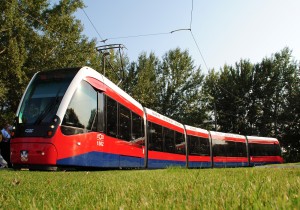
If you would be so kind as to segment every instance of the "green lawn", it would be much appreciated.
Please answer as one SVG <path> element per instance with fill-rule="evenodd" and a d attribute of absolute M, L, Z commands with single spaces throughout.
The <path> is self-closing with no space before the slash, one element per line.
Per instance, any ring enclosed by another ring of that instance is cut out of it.
<path fill-rule="evenodd" d="M 161 170 L 126 170 L 65 172 L 44 172 L 28 171 L 0 170 L 0 209 L 300 209 L 300 168 L 258 168 L 207 169 L 188 169 L 172 168 Z"/>

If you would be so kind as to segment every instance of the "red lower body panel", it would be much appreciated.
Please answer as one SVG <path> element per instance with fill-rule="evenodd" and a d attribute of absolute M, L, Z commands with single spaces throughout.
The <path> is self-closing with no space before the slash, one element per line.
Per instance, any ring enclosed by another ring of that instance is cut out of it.
<path fill-rule="evenodd" d="M 280 156 L 250 156 L 250 165 L 253 166 L 257 165 L 274 164 L 278 164 L 283 163 L 283 158 Z"/>
<path fill-rule="evenodd" d="M 57 160 L 57 151 L 54 145 L 50 143 L 11 143 L 11 160 L 12 164 L 21 165 L 28 165 L 26 164 L 35 165 L 55 165 Z"/>

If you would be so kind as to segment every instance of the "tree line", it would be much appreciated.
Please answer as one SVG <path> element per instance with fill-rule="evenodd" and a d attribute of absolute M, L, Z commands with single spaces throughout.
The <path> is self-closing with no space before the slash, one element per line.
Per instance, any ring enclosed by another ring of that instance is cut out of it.
<path fill-rule="evenodd" d="M 242 59 L 233 65 L 225 65 L 219 69 L 210 69 L 208 73 L 204 74 L 200 66 L 195 66 L 193 58 L 189 54 L 188 50 L 183 50 L 179 48 L 169 50 L 160 58 L 153 53 L 142 52 L 136 61 L 130 61 L 126 55 L 121 56 L 117 51 L 111 50 L 104 63 L 102 54 L 96 51 L 96 39 L 89 40 L 83 33 L 83 25 L 75 18 L 74 13 L 85 5 L 79 0 L 62 0 L 56 4 L 51 4 L 46 0 L 0 0 L 0 8 L 3 13 L 0 17 L 0 66 L 2 70 L 0 80 L 0 122 L 12 122 L 23 92 L 34 73 L 45 70 L 87 65 L 102 73 L 105 68 L 105 76 L 117 84 L 143 105 L 182 123 L 211 130 L 249 135 L 277 137 L 285 151 L 285 160 L 289 162 L 300 161 L 300 69 L 299 62 L 293 59 L 292 52 L 288 47 L 268 57 L 263 58 L 261 62 L 253 63 L 246 59 Z"/>

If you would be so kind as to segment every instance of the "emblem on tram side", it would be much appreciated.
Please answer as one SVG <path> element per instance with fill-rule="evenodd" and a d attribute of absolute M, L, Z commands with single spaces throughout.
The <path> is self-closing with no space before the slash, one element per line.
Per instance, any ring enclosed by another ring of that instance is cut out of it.
<path fill-rule="evenodd" d="M 24 150 L 23 149 L 20 153 L 21 161 L 24 162 L 28 161 L 28 151 Z"/>

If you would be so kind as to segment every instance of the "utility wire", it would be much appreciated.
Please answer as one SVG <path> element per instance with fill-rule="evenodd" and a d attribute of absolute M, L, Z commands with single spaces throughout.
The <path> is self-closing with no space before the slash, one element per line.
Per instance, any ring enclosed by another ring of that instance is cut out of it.
<path fill-rule="evenodd" d="M 204 63 L 207 70 L 208 71 L 209 71 L 208 67 L 204 58 L 202 54 L 198 44 L 193 34 L 192 30 L 190 30 L 190 32 L 195 44 L 196 45 L 199 52 Z"/>
<path fill-rule="evenodd" d="M 82 11 L 83 11 L 85 15 L 88 19 L 94 29 L 100 38 L 101 40 L 101 42 L 105 42 L 106 40 L 103 39 L 98 31 L 89 17 L 83 8 L 82 7 Z"/>
<path fill-rule="evenodd" d="M 140 37 L 154 36 L 165 35 L 171 34 L 179 31 L 183 31 L 190 30 L 188 31 L 192 30 L 189 28 L 185 28 L 183 29 L 179 29 L 173 30 L 169 32 L 153 33 L 146 34 L 134 35 L 125 36 L 115 37 L 107 38 L 101 41 L 102 42 L 104 42 L 108 40 L 119 39 L 135 38 Z"/>
<path fill-rule="evenodd" d="M 192 27 L 193 13 L 193 0 L 192 1 L 191 15 L 190 24 L 190 32 L 195 44 L 196 45 L 199 52 L 207 70 L 208 72 L 208 67 L 205 60 L 203 55 L 198 44 L 192 31 Z M 227 90 L 227 89 L 216 83 L 216 87 L 217 86 L 221 89 L 229 94 L 235 98 L 238 99 L 238 102 L 244 102 L 244 99 L 241 98 L 237 96 L 231 92 Z"/>
<path fill-rule="evenodd" d="M 193 13 L 194 6 L 193 4 L 193 0 L 192 1 L 191 13 L 190 24 L 190 32 L 195 44 L 196 45 L 199 52 L 207 70 L 208 72 L 208 67 L 205 60 L 203 55 L 198 44 L 192 31 L 192 27 Z M 225 88 L 218 84 L 216 84 L 219 88 L 223 89 L 223 90 L 239 100 L 240 101 L 244 101 L 244 100 L 238 97 L 229 91 Z"/>
<path fill-rule="evenodd" d="M 132 35 L 127 36 L 113 37 L 107 38 L 102 41 L 117 39 L 123 39 L 132 38 L 143 37 L 152 36 L 165 35 L 170 33 L 172 32 L 162 32 L 160 33 L 152 33 L 148 34 Z"/>
<path fill-rule="evenodd" d="M 193 0 L 192 1 L 192 6 L 191 13 L 190 26 L 190 30 L 192 28 L 192 24 L 193 16 Z"/>
<path fill-rule="evenodd" d="M 193 4 L 193 0 L 192 1 L 191 13 L 190 24 L 190 32 L 196 46 L 198 50 L 199 54 L 200 54 L 203 61 L 208 72 L 208 70 L 209 70 L 206 62 L 202 53 L 195 37 L 192 30 L 193 13 L 194 6 Z M 245 101 L 241 98 L 235 95 L 231 92 L 227 90 L 227 89 L 218 84 L 216 84 L 218 87 L 222 89 L 229 94 L 234 97 L 238 99 L 238 102 L 243 102 Z"/>
<path fill-rule="evenodd" d="M 209 70 L 207 64 L 202 53 L 198 44 L 192 31 L 192 27 L 193 15 L 193 8 L 194 10 L 193 0 L 192 1 L 192 5 L 190 15 L 191 13 L 190 22 L 190 26 L 189 30 L 195 44 L 202 59 L 204 63 L 207 70 L 208 72 Z"/>

